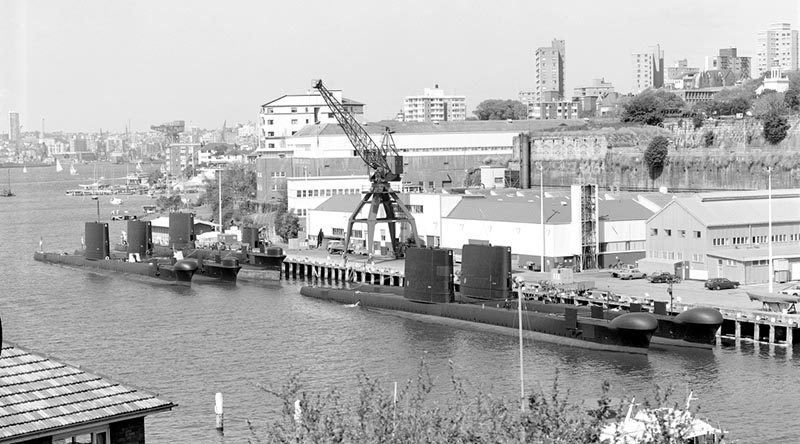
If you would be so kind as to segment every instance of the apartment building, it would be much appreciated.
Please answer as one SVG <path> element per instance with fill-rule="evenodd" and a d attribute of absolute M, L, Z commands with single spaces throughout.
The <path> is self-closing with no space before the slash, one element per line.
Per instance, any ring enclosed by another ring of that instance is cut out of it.
<path fill-rule="evenodd" d="M 285 95 L 262 105 L 259 116 L 261 146 L 267 150 L 281 149 L 285 148 L 285 140 L 306 125 L 320 123 L 337 123 L 334 115 L 316 89 L 309 89 L 306 94 L 292 95 Z M 342 97 L 342 90 L 331 90 L 332 95 L 343 105 L 344 109 L 361 122 L 364 117 L 364 104 Z"/>
<path fill-rule="evenodd" d="M 737 48 L 729 47 L 731 48 L 723 48 L 719 49 L 719 55 L 712 57 L 706 57 L 705 66 L 705 71 L 718 70 L 731 73 L 736 82 L 751 79 L 751 58 L 738 55 Z"/>
<path fill-rule="evenodd" d="M 638 93 L 649 88 L 660 88 L 664 86 L 664 53 L 659 44 L 651 47 L 645 52 L 632 54 L 632 71 L 633 77 L 634 93 Z"/>
<path fill-rule="evenodd" d="M 768 29 L 758 33 L 757 42 L 756 65 L 756 72 L 759 76 L 768 71 L 774 67 L 778 67 L 784 70 L 798 70 L 798 31 L 791 29 L 790 23 L 776 23 L 771 25 Z"/>
<path fill-rule="evenodd" d="M 700 72 L 700 69 L 696 67 L 689 67 L 687 59 L 677 60 L 674 66 L 667 67 L 665 86 L 674 89 L 683 89 L 687 87 L 691 87 L 691 79 Z"/>
<path fill-rule="evenodd" d="M 440 89 L 437 83 L 434 88 L 425 88 L 423 95 L 408 96 L 404 98 L 402 114 L 402 120 L 408 122 L 410 121 L 419 122 L 461 121 L 466 120 L 466 96 L 446 95 L 443 89 Z"/>
<path fill-rule="evenodd" d="M 566 63 L 565 40 L 554 39 L 549 47 L 541 47 L 536 50 L 535 55 L 535 85 L 533 102 L 555 101 L 562 100 L 565 96 L 564 92 L 566 75 L 565 74 Z"/>
<path fill-rule="evenodd" d="M 593 96 L 598 98 L 602 98 L 615 91 L 612 82 L 606 82 L 603 77 L 599 79 L 594 79 L 587 85 L 577 87 L 573 89 L 573 98 L 577 98 L 589 96 Z"/>

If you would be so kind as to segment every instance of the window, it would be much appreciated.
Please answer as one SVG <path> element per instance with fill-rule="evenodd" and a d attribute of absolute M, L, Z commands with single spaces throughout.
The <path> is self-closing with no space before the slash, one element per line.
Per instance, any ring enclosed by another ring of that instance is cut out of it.
<path fill-rule="evenodd" d="M 305 119 L 305 123 L 308 124 L 309 124 L 309 119 Z"/>
<path fill-rule="evenodd" d="M 272 191 L 277 191 L 278 189 L 278 188 L 277 184 L 273 184 L 271 188 Z"/>
<path fill-rule="evenodd" d="M 504 177 L 495 177 L 494 179 L 494 183 L 497 184 L 503 184 L 504 182 Z"/>
<path fill-rule="evenodd" d="M 302 196 L 300 197 L 307 197 L 307 190 L 302 190 L 301 193 L 302 191 Z"/>
<path fill-rule="evenodd" d="M 275 133 L 271 131 L 267 133 L 267 136 L 270 137 L 274 137 Z"/>
<path fill-rule="evenodd" d="M 665 236 L 670 237 L 672 236 L 672 230 L 670 229 L 664 229 L 665 235 Z"/>
<path fill-rule="evenodd" d="M 269 143 L 268 146 L 268 148 L 275 148 L 275 144 L 273 143 Z"/>
<path fill-rule="evenodd" d="M 295 196 L 299 198 L 302 197 L 302 195 L 301 190 L 297 190 L 297 196 Z"/>
<path fill-rule="evenodd" d="M 267 107 L 267 113 L 271 113 L 270 114 L 274 112 L 273 108 L 269 107 L 268 109 Z"/>
<path fill-rule="evenodd" d="M 332 189 L 326 189 L 325 191 L 325 195 L 327 196 L 331 196 L 332 195 L 331 190 Z"/>
<path fill-rule="evenodd" d="M 363 240 L 363 230 L 353 230 L 352 232 L 352 236 L 358 238 L 362 238 Z"/>
<path fill-rule="evenodd" d="M 681 238 L 685 238 L 686 236 L 686 230 L 679 230 L 679 234 Z"/>
<path fill-rule="evenodd" d="M 298 119 L 292 119 L 291 122 L 292 125 L 296 125 L 298 123 Z"/>
<path fill-rule="evenodd" d="M 296 107 L 292 107 L 290 111 L 291 113 L 295 113 L 297 112 L 297 108 Z"/>
<path fill-rule="evenodd" d="M 313 190 L 313 195 L 314 197 L 318 197 L 319 195 L 319 190 Z"/>
<path fill-rule="evenodd" d="M 409 211 L 412 213 L 418 214 L 422 214 L 423 212 L 423 205 L 408 205 Z"/>
<path fill-rule="evenodd" d="M 292 131 L 291 134 L 292 136 L 296 134 L 297 131 Z"/>
<path fill-rule="evenodd" d="M 701 232 L 699 231 L 695 231 L 693 232 L 694 234 L 694 238 L 701 238 Z"/>
<path fill-rule="evenodd" d="M 274 124 L 274 120 L 270 119 L 271 120 L 267 120 L 267 125 L 272 125 Z"/>
<path fill-rule="evenodd" d="M 52 442 L 54 444 L 108 444 L 109 440 L 109 431 L 108 426 L 91 429 L 87 429 L 67 434 L 58 435 L 54 435 Z"/>
<path fill-rule="evenodd" d="M 659 235 L 658 234 L 658 229 L 656 228 L 651 228 L 650 231 L 650 235 L 653 236 Z"/>
<path fill-rule="evenodd" d="M 332 230 L 332 234 L 336 236 L 344 236 L 344 229 L 342 228 L 333 228 Z"/>

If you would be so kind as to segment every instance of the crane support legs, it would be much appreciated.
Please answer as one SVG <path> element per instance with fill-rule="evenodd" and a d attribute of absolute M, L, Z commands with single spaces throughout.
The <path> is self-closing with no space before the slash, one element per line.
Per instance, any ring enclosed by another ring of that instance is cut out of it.
<path fill-rule="evenodd" d="M 369 252 L 373 252 L 373 247 L 375 227 L 377 223 L 387 223 L 394 256 L 398 258 L 404 256 L 405 244 L 405 239 L 398 239 L 396 235 L 396 223 L 405 223 L 409 225 L 411 231 L 410 236 L 416 246 L 418 239 L 418 235 L 414 219 L 407 207 L 402 203 L 394 191 L 388 190 L 380 192 L 367 192 L 348 220 L 345 242 L 345 248 L 350 249 L 350 242 L 353 231 L 353 226 L 356 222 L 366 223 L 367 227 L 366 245 Z M 370 206 L 367 218 L 358 218 L 365 205 Z M 378 217 L 380 207 L 384 209 L 384 217 Z M 400 213 L 395 215 L 395 208 Z M 401 227 L 401 234 L 404 232 Z"/>

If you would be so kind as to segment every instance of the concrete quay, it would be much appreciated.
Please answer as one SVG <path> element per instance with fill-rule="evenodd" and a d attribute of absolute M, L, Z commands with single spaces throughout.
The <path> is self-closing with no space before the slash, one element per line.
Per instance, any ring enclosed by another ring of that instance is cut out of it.
<path fill-rule="evenodd" d="M 673 285 L 673 297 L 674 311 L 683 311 L 696 306 L 705 306 L 719 309 L 725 319 L 718 334 L 719 338 L 790 347 L 796 343 L 800 344 L 800 315 L 774 312 L 762 310 L 761 304 L 750 300 L 745 290 L 766 291 L 767 284 L 749 285 L 735 289 L 714 291 L 706 289 L 703 281 L 683 281 Z M 355 282 L 379 285 L 404 286 L 404 260 L 358 255 L 329 254 L 323 250 L 288 251 L 283 264 L 283 276 L 287 279 L 303 279 L 334 283 Z M 588 282 L 593 288 L 640 301 L 670 301 L 667 284 L 655 284 L 643 279 L 625 281 L 611 277 L 609 270 L 591 270 L 574 274 L 574 281 Z M 549 280 L 551 274 L 514 269 L 514 275 L 529 283 Z M 583 297 L 575 299 L 575 303 L 588 304 L 602 302 L 612 308 L 624 304 Z M 786 283 L 774 285 L 775 292 L 790 284 Z M 456 263 L 454 272 L 458 273 L 460 266 Z"/>

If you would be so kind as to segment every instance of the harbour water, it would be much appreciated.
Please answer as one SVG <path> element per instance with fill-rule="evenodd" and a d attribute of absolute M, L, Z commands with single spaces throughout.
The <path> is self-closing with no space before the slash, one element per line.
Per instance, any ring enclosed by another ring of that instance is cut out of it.
<path fill-rule="evenodd" d="M 447 385 L 451 360 L 458 375 L 498 396 L 515 397 L 518 393 L 518 346 L 514 335 L 500 335 L 478 329 L 461 329 L 303 298 L 299 294 L 299 281 L 264 284 L 239 283 L 235 288 L 196 284 L 190 288 L 166 286 L 114 275 L 76 270 L 35 262 L 31 256 L 42 238 L 44 250 L 72 252 L 79 247 L 84 221 L 96 219 L 96 202 L 87 197 L 66 197 L 63 191 L 91 181 L 92 166 L 80 165 L 80 177 L 56 172 L 54 168 L 29 168 L 28 175 L 13 169 L 10 180 L 17 197 L 0 199 L 0 256 L 3 260 L 0 307 L 5 339 L 36 352 L 47 353 L 124 383 L 145 388 L 178 405 L 172 412 L 153 415 L 146 420 L 147 438 L 150 443 L 241 442 L 251 437 L 245 419 L 263 429 L 274 416 L 280 405 L 257 386 L 279 387 L 292 371 L 302 371 L 309 390 L 354 387 L 356 374 L 362 370 L 384 382 L 388 393 L 393 383 L 414 376 L 422 358 L 442 385 Z M 644 357 L 595 352 L 536 342 L 525 345 L 526 386 L 550 389 L 557 370 L 562 386 L 575 401 L 599 396 L 602 380 L 610 380 L 614 397 L 653 395 L 656 385 L 673 387 L 677 401 L 683 401 L 688 390 L 693 390 L 702 415 L 717 422 L 739 442 L 796 442 L 800 434 L 794 425 L 800 402 L 793 389 L 800 379 L 800 360 L 783 349 L 749 344 L 727 345 L 708 351 L 653 351 Z M 220 437 L 214 429 L 214 393 L 225 394 L 225 435 Z M 113 242 L 126 222 L 111 222 L 109 197 L 100 197 L 101 217 L 110 223 Z M 122 209 L 138 215 L 143 204 L 152 202 L 145 196 L 123 196 Z M 124 177 L 125 166 L 106 167 L 104 177 Z"/>

